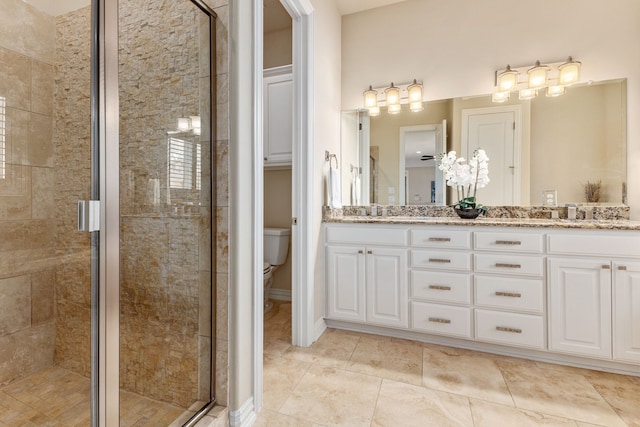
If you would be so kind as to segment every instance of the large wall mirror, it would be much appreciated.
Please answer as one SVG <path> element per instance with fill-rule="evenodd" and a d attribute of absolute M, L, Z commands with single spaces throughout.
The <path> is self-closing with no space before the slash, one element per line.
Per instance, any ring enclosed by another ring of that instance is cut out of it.
<path fill-rule="evenodd" d="M 389 115 L 383 107 L 379 116 L 369 117 L 366 111 L 345 111 L 342 115 L 341 165 L 342 173 L 342 199 L 344 205 L 367 205 L 371 203 L 405 205 L 451 204 L 457 202 L 446 190 L 435 159 L 439 153 L 452 150 L 466 157 L 478 146 L 484 148 L 491 159 L 489 165 L 491 183 L 477 195 L 485 205 L 541 205 L 543 192 L 556 190 L 558 205 L 586 202 L 584 185 L 600 183 L 599 204 L 626 204 L 626 165 L 627 91 L 626 78 L 571 86 L 565 96 L 550 98 L 541 95 L 531 101 L 519 101 L 516 96 L 503 104 L 492 103 L 490 95 L 425 102 L 423 112 L 411 113 L 405 105 L 401 114 Z"/>

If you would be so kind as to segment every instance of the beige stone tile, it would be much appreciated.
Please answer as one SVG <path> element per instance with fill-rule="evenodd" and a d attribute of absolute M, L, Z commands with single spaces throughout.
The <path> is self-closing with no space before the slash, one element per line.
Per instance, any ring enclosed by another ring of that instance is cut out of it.
<path fill-rule="evenodd" d="M 54 172 L 53 168 L 48 168 L 32 167 L 32 219 L 54 219 L 56 213 L 54 195 Z"/>
<path fill-rule="evenodd" d="M 4 361 L 0 368 L 0 387 L 18 379 L 35 372 L 51 367 L 53 363 L 55 340 L 55 326 L 53 322 L 49 322 L 44 324 L 22 330 L 13 334 L 0 337 L 0 360 Z"/>
<path fill-rule="evenodd" d="M 278 412 L 329 426 L 369 426 L 373 416 L 376 400 L 382 379 L 329 367 L 317 366 L 312 366 L 302 378 L 282 407 Z"/>
<path fill-rule="evenodd" d="M 291 324 L 265 323 L 263 341 L 263 350 L 265 354 L 269 354 L 275 356 L 281 356 L 287 352 L 288 350 L 292 348 L 292 335 Z"/>
<path fill-rule="evenodd" d="M 264 408 L 274 410 L 279 410 L 301 379 L 310 368 L 311 364 L 304 362 L 283 359 L 282 357 L 264 354 L 263 365 L 263 382 L 264 396 L 263 404 Z"/>
<path fill-rule="evenodd" d="M 200 336 L 198 346 L 198 372 L 197 376 L 198 386 L 198 394 L 197 399 L 203 401 L 209 401 L 211 394 L 211 390 L 212 346 L 212 338 L 208 337 Z"/>
<path fill-rule="evenodd" d="M 6 100 L 6 106 L 12 108 L 29 111 L 31 105 L 30 100 L 31 96 L 31 62 L 28 57 L 16 53 L 0 47 L 0 92 Z"/>
<path fill-rule="evenodd" d="M 54 319 L 54 294 L 55 282 L 54 270 L 43 270 L 45 271 L 36 272 L 31 275 L 31 321 L 34 326 Z"/>
<path fill-rule="evenodd" d="M 360 339 L 345 369 L 356 372 L 420 386 L 422 382 L 422 369 L 423 347 L 418 343 L 402 340 L 389 341 L 364 339 Z"/>
<path fill-rule="evenodd" d="M 507 426 L 530 427 L 539 426 L 576 427 L 575 421 L 569 419 L 552 416 L 540 413 L 497 404 L 480 400 L 470 399 L 471 403 L 471 410 L 475 427 L 493 427 L 502 425 Z"/>
<path fill-rule="evenodd" d="M 0 220 L 27 220 L 31 218 L 31 208 L 32 204 L 31 191 L 31 177 L 30 168 L 26 166 L 7 164 L 5 170 L 7 174 L 7 178 L 0 181 Z M 6 274 L 8 272 L 2 271 Z"/>
<path fill-rule="evenodd" d="M 219 73 L 216 77 L 216 93 L 217 97 L 216 102 L 218 104 L 224 104 L 228 103 L 229 97 L 229 80 L 228 73 Z"/>
<path fill-rule="evenodd" d="M 31 323 L 31 277 L 27 275 L 4 279 L 0 279 L 0 336 L 11 334 L 29 327 Z"/>
<path fill-rule="evenodd" d="M 281 356 L 287 359 L 299 360 L 305 362 L 318 364 L 324 366 L 344 368 L 347 364 L 357 345 L 359 338 L 349 335 L 343 334 L 333 329 L 328 329 L 318 340 L 310 346 L 305 348 L 301 347 L 291 347 Z"/>
<path fill-rule="evenodd" d="M 48 62 L 53 63 L 55 48 L 53 35 L 55 34 L 55 18 L 21 1 L 4 1 L 2 4 L 2 12 L 0 15 L 0 36 L 3 46 L 19 52 Z"/>
<path fill-rule="evenodd" d="M 30 116 L 28 138 L 28 164 L 33 166 L 48 167 L 54 167 L 53 154 L 53 123 L 52 116 L 32 113 Z"/>
<path fill-rule="evenodd" d="M 256 422 L 252 425 L 255 427 L 321 427 L 323 425 L 312 422 L 278 413 L 267 409 L 262 409 L 258 415 Z"/>
<path fill-rule="evenodd" d="M 29 142 L 30 120 L 31 114 L 27 111 L 14 108 L 6 108 L 5 125 L 6 158 L 8 163 L 15 165 L 28 165 Z"/>
<path fill-rule="evenodd" d="M 501 366 L 505 378 L 517 407 L 520 408 L 597 424 L 612 426 L 624 426 L 625 424 L 583 375 L 537 368 L 521 369 L 515 366 L 505 365 Z"/>
<path fill-rule="evenodd" d="M 229 328 L 228 317 L 228 306 L 229 308 L 228 291 L 229 279 L 227 273 L 216 273 L 216 310 L 215 314 L 216 318 L 216 339 L 228 340 L 228 332 Z"/>
<path fill-rule="evenodd" d="M 592 371 L 588 371 L 586 375 L 587 379 L 616 412 L 627 424 L 640 426 L 640 384 L 637 377 L 632 377 L 602 372 Z"/>
<path fill-rule="evenodd" d="M 219 7 L 228 5 L 228 0 L 204 0 L 204 3 L 208 5 L 210 8 L 214 9 Z"/>
<path fill-rule="evenodd" d="M 200 271 L 198 303 L 199 307 L 198 311 L 199 323 L 198 332 L 200 336 L 204 336 L 211 337 L 212 329 L 211 330 L 212 322 L 212 309 L 213 311 L 211 294 L 212 290 L 211 275 L 210 271 Z"/>
<path fill-rule="evenodd" d="M 228 102 L 223 104 L 218 104 L 216 108 L 216 134 L 215 136 L 217 140 L 229 140 L 229 106 Z"/>
<path fill-rule="evenodd" d="M 216 202 L 218 207 L 229 206 L 229 168 L 228 145 L 228 140 L 218 140 L 216 144 Z"/>
<path fill-rule="evenodd" d="M 34 220 L 30 221 L 22 221 L 0 222 L 0 236 L 4 236 L 0 241 L 0 252 L 8 251 L 13 252 L 23 250 L 35 250 L 47 248 L 53 249 L 55 241 L 55 222 L 48 220 Z M 25 253 L 24 258 L 25 262 L 33 257 Z"/>
<path fill-rule="evenodd" d="M 473 355 L 466 352 L 446 351 L 424 347 L 423 352 L 423 386 L 431 388 L 503 404 L 513 407 L 513 401 L 498 365 L 493 360 Z"/>
<path fill-rule="evenodd" d="M 216 273 L 224 273 L 228 272 L 228 259 L 229 255 L 228 238 L 229 216 L 229 209 L 226 207 L 220 207 L 215 209 L 216 213 Z"/>
<path fill-rule="evenodd" d="M 397 426 L 409 427 L 444 426 L 473 426 L 468 397 L 437 391 L 413 385 L 383 379 L 376 405 L 373 421 L 371 425 L 376 427 Z"/>
<path fill-rule="evenodd" d="M 228 39 L 229 15 L 228 1 L 225 1 L 224 4 L 214 8 L 215 13 L 217 14 L 216 27 L 216 73 L 221 74 L 229 72 L 229 51 L 228 47 L 229 43 Z"/>
<path fill-rule="evenodd" d="M 290 301 L 272 301 L 273 305 L 269 312 L 265 313 L 265 325 L 284 324 L 291 323 L 292 319 L 292 305 Z"/>
<path fill-rule="evenodd" d="M 54 70 L 52 65 L 43 62 L 32 60 L 31 87 L 31 111 L 35 113 L 51 116 L 53 112 Z"/>
<path fill-rule="evenodd" d="M 215 395 L 217 403 L 224 406 L 228 405 L 229 375 L 228 342 L 225 340 L 217 339 L 215 348 L 216 352 L 216 362 L 215 367 L 216 371 L 215 380 Z"/>

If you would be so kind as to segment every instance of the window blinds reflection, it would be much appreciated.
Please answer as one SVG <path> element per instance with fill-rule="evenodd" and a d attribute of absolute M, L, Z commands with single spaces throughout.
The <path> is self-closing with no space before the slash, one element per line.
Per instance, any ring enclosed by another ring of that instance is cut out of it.
<path fill-rule="evenodd" d="M 177 138 L 171 137 L 168 139 L 169 173 L 169 185 L 171 189 L 200 190 L 201 186 L 201 146 L 199 143 Z"/>

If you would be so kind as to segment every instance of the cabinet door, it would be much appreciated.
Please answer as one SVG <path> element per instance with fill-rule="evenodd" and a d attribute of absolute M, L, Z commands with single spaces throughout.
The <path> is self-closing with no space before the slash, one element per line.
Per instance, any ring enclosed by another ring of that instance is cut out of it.
<path fill-rule="evenodd" d="M 331 319 L 361 322 L 365 322 L 365 270 L 364 266 L 365 260 L 364 247 L 354 246 L 327 246 L 327 317 Z"/>
<path fill-rule="evenodd" d="M 408 327 L 408 279 L 407 250 L 401 249 L 372 247 L 367 249 L 367 284 L 366 288 L 367 308 L 366 318 L 368 323 L 386 326 L 400 327 L 404 328 Z"/>
<path fill-rule="evenodd" d="M 614 344 L 613 349 L 614 355 L 614 359 L 623 361 L 640 362 L 640 263 L 623 263 L 614 265 L 615 280 L 614 283 Z"/>
<path fill-rule="evenodd" d="M 264 136 L 264 156 L 266 165 L 283 164 L 291 164 L 292 158 L 293 113 L 292 106 L 292 83 L 291 74 L 264 77 Z"/>
<path fill-rule="evenodd" d="M 583 260 L 550 258 L 549 262 L 549 316 L 550 350 L 572 354 L 611 358 L 611 271 L 610 260 Z"/>

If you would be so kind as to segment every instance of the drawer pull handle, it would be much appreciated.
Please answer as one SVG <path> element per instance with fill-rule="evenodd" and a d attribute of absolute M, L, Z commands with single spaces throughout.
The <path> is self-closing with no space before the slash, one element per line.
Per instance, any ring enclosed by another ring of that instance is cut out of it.
<path fill-rule="evenodd" d="M 437 242 L 451 242 L 451 238 L 445 237 L 430 237 L 429 236 L 428 241 Z"/>
<path fill-rule="evenodd" d="M 516 298 L 520 298 L 523 296 L 519 293 L 514 293 L 508 292 L 496 291 L 495 294 L 497 296 L 512 297 Z"/>
<path fill-rule="evenodd" d="M 602 269 L 610 269 L 610 265 L 602 265 Z"/>
<path fill-rule="evenodd" d="M 372 252 L 373 251 L 369 250 L 368 249 L 367 254 L 372 254 Z"/>
<path fill-rule="evenodd" d="M 358 254 L 362 254 L 365 252 L 362 250 L 358 250 Z"/>
<path fill-rule="evenodd" d="M 518 334 L 522 333 L 522 331 L 521 329 L 508 327 L 497 326 L 496 329 L 498 331 L 514 333 L 518 333 Z"/>
<path fill-rule="evenodd" d="M 451 322 L 451 320 L 447 319 L 431 317 L 429 317 L 428 320 L 430 322 L 446 324 L 450 324 Z"/>
<path fill-rule="evenodd" d="M 626 266 L 618 266 L 618 270 L 624 271 L 628 269 L 627 268 Z"/>
<path fill-rule="evenodd" d="M 495 267 L 500 268 L 510 268 L 517 269 L 521 268 L 521 266 L 520 264 L 502 263 L 497 263 L 496 262 Z"/>
<path fill-rule="evenodd" d="M 429 289 L 439 290 L 450 291 L 451 289 L 451 287 L 450 286 L 434 285 L 429 285 Z"/>
<path fill-rule="evenodd" d="M 429 257 L 428 262 L 433 263 L 451 263 L 451 260 L 449 259 L 444 259 L 430 258 Z"/>
<path fill-rule="evenodd" d="M 519 241 L 501 240 L 498 240 L 494 243 L 497 245 L 521 245 L 522 243 L 523 242 Z"/>

